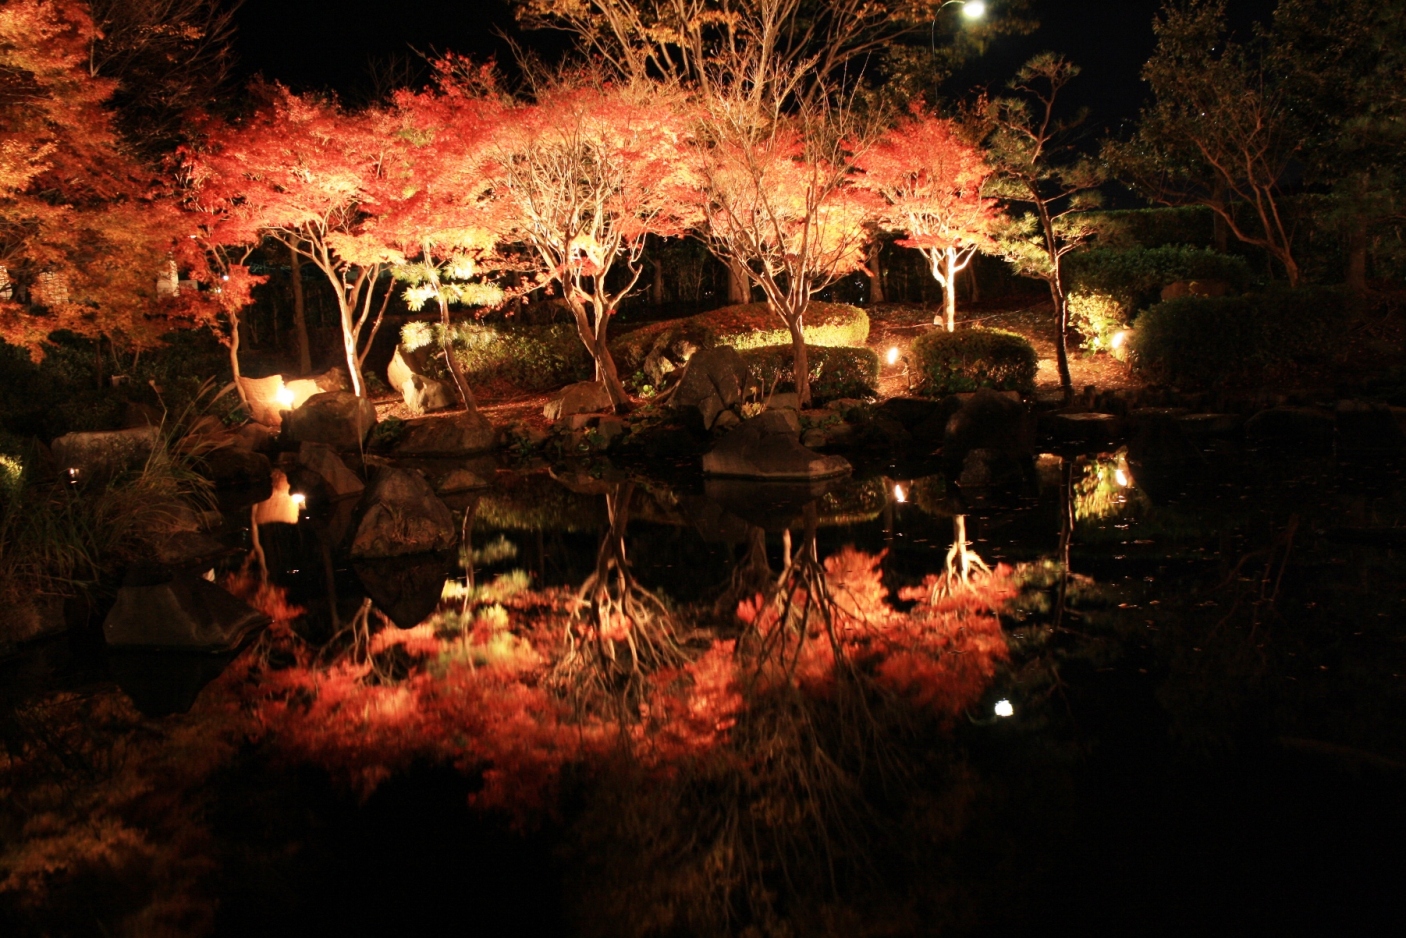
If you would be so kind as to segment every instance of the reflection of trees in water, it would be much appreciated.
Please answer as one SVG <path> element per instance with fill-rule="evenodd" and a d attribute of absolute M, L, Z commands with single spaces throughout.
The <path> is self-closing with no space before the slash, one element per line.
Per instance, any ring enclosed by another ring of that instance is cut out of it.
<path fill-rule="evenodd" d="M 643 671 L 679 662 L 673 615 L 658 595 L 641 585 L 631 571 L 625 540 L 635 483 L 616 483 L 606 495 L 608 528 L 598 549 L 595 567 L 577 592 L 574 611 L 566 635 L 566 650 L 558 667 L 558 677 L 568 683 L 590 683 L 603 680 L 606 688 L 614 687 L 620 678 L 636 677 Z"/>

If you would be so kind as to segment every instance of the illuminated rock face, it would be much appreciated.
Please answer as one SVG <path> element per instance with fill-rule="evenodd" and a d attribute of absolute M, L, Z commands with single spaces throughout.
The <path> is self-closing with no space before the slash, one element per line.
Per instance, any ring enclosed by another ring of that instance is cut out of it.
<path fill-rule="evenodd" d="M 721 414 L 734 407 L 741 401 L 748 377 L 748 370 L 739 353 L 728 345 L 694 353 L 686 366 L 670 402 L 672 408 L 681 410 L 694 409 L 700 414 L 705 429 L 711 429 Z"/>
<path fill-rule="evenodd" d="M 365 509 L 355 531 L 350 556 L 360 559 L 382 558 L 443 550 L 453 546 L 458 538 L 451 512 L 435 494 L 428 482 L 417 473 L 407 470 L 386 468 L 381 470 L 365 497 Z"/>
<path fill-rule="evenodd" d="M 612 408 L 608 392 L 602 383 L 591 381 L 584 381 L 569 385 L 557 394 L 544 408 L 543 413 L 550 420 L 557 420 L 578 414 L 604 412 Z"/>
<path fill-rule="evenodd" d="M 398 456 L 461 456 L 489 452 L 495 447 L 497 434 L 491 422 L 474 410 L 437 417 L 430 417 L 409 421 L 404 436 L 395 449 Z"/>
<path fill-rule="evenodd" d="M 290 441 L 300 443 L 308 442 L 325 444 L 339 451 L 358 450 L 377 421 L 374 405 L 366 399 L 345 391 L 322 392 L 309 398 L 304 405 L 289 413 L 284 422 L 284 432 Z"/>

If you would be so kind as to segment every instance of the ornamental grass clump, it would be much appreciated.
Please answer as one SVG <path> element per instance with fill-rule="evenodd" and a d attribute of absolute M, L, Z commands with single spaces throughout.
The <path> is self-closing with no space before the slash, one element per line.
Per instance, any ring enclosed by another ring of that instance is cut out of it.
<path fill-rule="evenodd" d="M 1032 393 L 1039 358 L 1029 341 L 1016 333 L 991 329 L 975 329 L 954 332 L 932 331 L 918 337 L 911 347 L 918 378 L 918 392 L 930 398 L 987 388 Z"/>

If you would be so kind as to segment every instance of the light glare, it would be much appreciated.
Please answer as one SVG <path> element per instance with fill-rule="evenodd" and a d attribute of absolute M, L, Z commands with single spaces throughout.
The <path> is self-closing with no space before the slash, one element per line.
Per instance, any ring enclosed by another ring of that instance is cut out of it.
<path fill-rule="evenodd" d="M 306 496 L 302 493 L 295 493 L 290 496 L 293 503 L 300 508 L 304 506 L 306 501 Z"/>
<path fill-rule="evenodd" d="M 962 12 L 963 16 L 968 19 L 978 19 L 984 16 L 986 10 L 985 3 L 981 0 L 969 0 L 963 5 Z"/>
<path fill-rule="evenodd" d="M 1120 468 L 1115 470 L 1115 480 L 1120 487 L 1127 487 L 1129 483 L 1128 477 L 1124 470 Z"/>
<path fill-rule="evenodd" d="M 280 386 L 275 395 L 278 403 L 282 408 L 287 409 L 293 406 L 295 399 L 295 394 L 293 390 L 286 386 Z"/>
<path fill-rule="evenodd" d="M 895 484 L 893 491 L 895 501 L 898 503 L 906 503 L 906 493 L 902 486 L 898 484 Z"/>
<path fill-rule="evenodd" d="M 897 345 L 889 348 L 887 355 L 887 361 L 890 366 L 895 365 L 899 359 L 900 351 Z"/>
<path fill-rule="evenodd" d="M 994 709 L 995 716 L 1004 718 L 1013 716 L 1014 710 L 1012 703 L 1007 699 L 1004 698 L 996 702 Z"/>
<path fill-rule="evenodd" d="M 1113 335 L 1111 341 L 1112 348 L 1116 350 L 1122 348 L 1126 341 L 1127 335 L 1127 330 L 1120 330 Z"/>

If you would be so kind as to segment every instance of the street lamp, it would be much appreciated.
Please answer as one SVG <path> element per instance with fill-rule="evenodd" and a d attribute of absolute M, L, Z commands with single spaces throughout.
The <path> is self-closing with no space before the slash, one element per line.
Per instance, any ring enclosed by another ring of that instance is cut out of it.
<path fill-rule="evenodd" d="M 950 5 L 956 4 L 962 7 L 961 13 L 965 19 L 974 20 L 982 18 L 987 10 L 984 0 L 947 0 L 939 7 L 939 11 Z"/>

